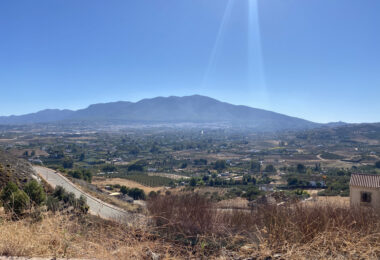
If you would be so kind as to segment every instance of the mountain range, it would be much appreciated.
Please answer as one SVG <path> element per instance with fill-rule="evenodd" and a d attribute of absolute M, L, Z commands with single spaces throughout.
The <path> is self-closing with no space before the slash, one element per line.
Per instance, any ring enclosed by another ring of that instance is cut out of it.
<path fill-rule="evenodd" d="M 146 99 L 135 102 L 121 101 L 117 102 L 94 104 L 84 109 L 74 111 L 70 110 L 48 109 L 33 113 L 16 116 L 0 116 L 0 124 L 5 125 L 30 124 L 64 122 L 102 123 L 129 124 L 167 124 L 186 123 L 209 124 L 220 124 L 241 127 L 248 127 L 256 130 L 265 131 L 299 130 L 319 127 L 323 125 L 295 117 L 260 109 L 245 106 L 229 104 L 209 97 L 197 95 L 179 97 L 175 96 Z"/>

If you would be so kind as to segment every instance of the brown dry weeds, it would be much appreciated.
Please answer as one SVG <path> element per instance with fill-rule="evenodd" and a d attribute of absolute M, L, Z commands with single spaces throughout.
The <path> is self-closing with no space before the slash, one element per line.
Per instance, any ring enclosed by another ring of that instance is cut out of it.
<path fill-rule="evenodd" d="M 276 255 L 281 259 L 378 259 L 380 255 L 380 218 L 378 212 L 368 208 L 363 209 L 324 204 L 307 205 L 297 204 L 281 207 L 266 205 L 252 211 L 220 211 L 209 201 L 197 195 L 180 195 L 160 196 L 148 203 L 152 218 L 152 225 L 139 229 L 99 219 L 91 216 L 81 217 L 66 215 L 54 215 L 46 213 L 42 221 L 36 222 L 31 218 L 26 218 L 16 221 L 9 220 L 4 213 L 0 213 L 0 255 L 90 258 L 103 259 L 152 259 L 152 253 L 160 255 L 160 259 L 236 259 L 248 257 L 259 259 L 267 259 Z"/>

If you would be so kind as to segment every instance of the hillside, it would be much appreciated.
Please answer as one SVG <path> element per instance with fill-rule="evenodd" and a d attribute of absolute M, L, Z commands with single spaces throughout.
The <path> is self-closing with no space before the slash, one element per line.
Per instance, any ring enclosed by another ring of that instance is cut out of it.
<path fill-rule="evenodd" d="M 124 101 L 91 105 L 87 108 L 75 111 L 67 110 L 44 110 L 36 113 L 19 116 L 0 117 L 0 124 L 6 125 L 13 124 L 47 123 L 63 121 L 70 122 L 80 122 L 89 123 L 93 122 L 100 123 L 131 124 L 160 124 L 164 123 L 168 124 L 181 123 L 216 124 L 227 125 L 237 127 L 248 127 L 260 131 L 270 131 L 291 130 L 308 129 L 322 126 L 319 124 L 297 118 L 273 112 L 246 106 L 234 105 L 216 100 L 208 97 L 197 95 L 192 96 L 178 97 L 173 96 L 169 97 L 160 97 L 149 99 L 144 99 L 134 103 Z"/>
<path fill-rule="evenodd" d="M 0 150 L 0 190 L 10 181 L 15 183 L 21 185 L 32 179 L 32 175 L 35 174 L 31 166 L 27 161 L 13 157 L 5 152 Z"/>

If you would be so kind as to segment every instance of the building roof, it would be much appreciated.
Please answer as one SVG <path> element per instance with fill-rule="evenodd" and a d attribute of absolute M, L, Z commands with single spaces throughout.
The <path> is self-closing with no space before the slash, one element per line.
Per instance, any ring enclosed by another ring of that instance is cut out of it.
<path fill-rule="evenodd" d="M 354 186 L 370 188 L 380 188 L 380 175 L 362 174 L 352 174 L 350 180 L 350 186 Z"/>

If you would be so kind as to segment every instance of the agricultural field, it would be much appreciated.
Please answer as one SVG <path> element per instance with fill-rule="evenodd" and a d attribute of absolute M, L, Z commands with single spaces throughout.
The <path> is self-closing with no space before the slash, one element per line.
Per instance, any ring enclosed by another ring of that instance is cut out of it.
<path fill-rule="evenodd" d="M 191 128 L 187 129 L 155 128 L 138 129 L 124 128 L 113 131 L 85 128 L 62 127 L 58 129 L 53 126 L 45 127 L 41 126 L 30 129 L 20 127 L 12 131 L 11 127 L 3 131 L 0 146 L 6 151 L 20 158 L 58 170 L 70 178 L 82 179 L 104 188 L 105 184 L 124 186 L 131 188 L 142 188 L 146 194 L 166 188 L 175 189 L 205 190 L 214 188 L 224 190 L 216 195 L 210 192 L 206 195 L 218 201 L 235 199 L 252 200 L 269 192 L 284 191 L 290 194 L 299 190 L 307 190 L 310 196 L 314 193 L 323 198 L 333 196 L 347 197 L 349 193 L 348 186 L 350 173 L 356 172 L 379 174 L 380 170 L 375 163 L 380 160 L 380 147 L 378 140 L 380 125 L 370 125 L 344 126 L 295 132 L 269 133 L 256 134 L 248 130 L 230 129 L 203 129 Z"/>

